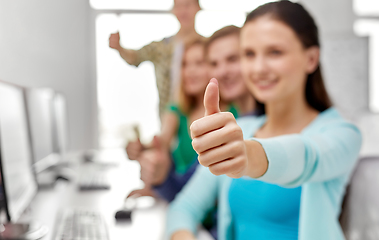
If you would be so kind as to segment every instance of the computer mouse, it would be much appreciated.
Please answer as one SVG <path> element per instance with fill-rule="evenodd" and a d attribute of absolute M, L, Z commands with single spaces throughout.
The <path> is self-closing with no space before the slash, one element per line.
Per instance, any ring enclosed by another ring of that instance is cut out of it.
<path fill-rule="evenodd" d="M 140 196 L 138 195 L 133 195 L 135 196 L 128 197 L 124 200 L 122 209 L 116 212 L 115 217 L 117 221 L 126 221 L 131 220 L 131 215 L 132 211 L 136 208 L 137 200 L 137 198 Z"/>
<path fill-rule="evenodd" d="M 132 211 L 127 209 L 123 209 L 118 211 L 117 211 L 115 215 L 116 222 L 117 221 L 131 221 L 131 215 Z"/>

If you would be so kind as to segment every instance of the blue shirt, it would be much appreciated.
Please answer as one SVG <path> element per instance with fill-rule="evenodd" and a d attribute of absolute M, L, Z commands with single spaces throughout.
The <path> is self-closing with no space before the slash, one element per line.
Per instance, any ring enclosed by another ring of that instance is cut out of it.
<path fill-rule="evenodd" d="M 284 187 L 293 188 L 301 186 L 301 191 L 299 225 L 299 240 L 341 240 L 345 238 L 338 220 L 345 188 L 356 163 L 362 142 L 361 134 L 357 127 L 343 119 L 334 108 L 329 108 L 319 114 L 317 118 L 298 134 L 284 135 L 266 139 L 250 139 L 260 143 L 265 151 L 268 162 L 268 168 L 266 172 L 259 180 Z M 193 176 L 171 204 L 168 212 L 166 236 L 168 240 L 174 232 L 185 229 L 195 233 L 198 225 L 204 217 L 207 210 L 213 206 L 216 199 L 218 199 L 218 234 L 219 240 L 235 240 L 234 224 L 228 198 L 231 179 L 225 175 L 219 176 L 212 175 L 206 167 L 199 166 Z M 267 119 L 263 117 L 246 117 L 238 119 L 237 122 L 243 131 L 245 139 L 251 138 L 251 134 L 261 127 Z"/>
<path fill-rule="evenodd" d="M 255 180 L 241 178 L 232 180 L 229 190 L 229 201 L 235 232 L 236 240 L 248 240 L 252 239 L 259 240 L 298 240 L 298 230 L 300 205 L 301 187 L 293 188 L 284 188 L 277 185 Z"/>

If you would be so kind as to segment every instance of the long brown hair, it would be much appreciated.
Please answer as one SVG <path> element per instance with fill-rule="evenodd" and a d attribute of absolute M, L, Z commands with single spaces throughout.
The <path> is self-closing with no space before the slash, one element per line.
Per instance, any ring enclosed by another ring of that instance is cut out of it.
<path fill-rule="evenodd" d="M 186 92 L 184 88 L 184 82 L 183 75 L 182 73 L 180 81 L 180 85 L 178 95 L 178 102 L 179 108 L 182 112 L 186 114 L 190 114 L 191 110 L 195 107 L 196 102 L 196 98 L 193 96 L 189 96 Z M 184 52 L 184 54 L 191 48 L 195 46 L 201 46 L 204 50 L 205 44 L 205 39 L 203 38 L 196 38 L 191 41 L 185 43 Z M 182 61 L 184 62 L 184 55 Z"/>
<path fill-rule="evenodd" d="M 251 12 L 247 17 L 244 26 L 248 23 L 262 16 L 268 16 L 274 19 L 282 22 L 293 29 L 305 49 L 315 46 L 320 47 L 318 32 L 318 29 L 314 20 L 310 14 L 306 11 L 302 5 L 284 0 L 285 1 L 273 2 L 262 5 Z M 317 68 L 313 73 L 307 75 L 306 90 L 305 88 L 306 99 L 309 105 L 318 111 L 322 112 L 332 106 L 332 104 L 325 87 L 321 71 L 320 62 Z M 260 110 L 264 112 L 264 104 L 258 102 L 257 107 Z"/>

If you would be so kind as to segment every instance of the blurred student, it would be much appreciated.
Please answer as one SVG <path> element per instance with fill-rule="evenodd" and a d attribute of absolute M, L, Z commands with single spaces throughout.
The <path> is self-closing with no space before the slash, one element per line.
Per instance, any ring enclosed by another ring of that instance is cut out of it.
<path fill-rule="evenodd" d="M 183 47 L 186 41 L 193 41 L 191 39 L 202 38 L 195 30 L 195 16 L 200 9 L 199 0 L 174 0 L 174 5 L 172 11 L 180 23 L 180 29 L 176 35 L 165 38 L 158 42 L 153 42 L 145 46 L 138 51 L 124 48 L 120 45 L 120 36 L 118 32 L 110 35 L 109 40 L 109 46 L 118 51 L 123 59 L 129 64 L 137 66 L 144 61 L 149 61 L 153 62 L 155 69 L 156 80 L 159 98 L 159 114 L 162 115 L 168 103 L 174 96 L 176 89 L 177 82 L 179 78 L 181 60 L 183 51 Z"/>
<path fill-rule="evenodd" d="M 192 144 L 192 140 L 189 134 L 189 126 L 193 121 L 202 117 L 205 113 L 203 102 L 204 92 L 209 80 L 208 69 L 204 54 L 205 40 L 198 39 L 186 44 L 182 64 L 182 76 L 180 84 L 178 103 L 174 103 L 170 104 L 162 118 L 162 128 L 161 135 L 154 138 L 150 148 L 146 149 L 141 145 L 136 150 L 135 145 L 128 144 L 127 149 L 128 156 L 133 156 L 141 163 L 141 178 L 145 183 L 145 189 L 133 191 L 130 195 L 153 195 L 151 187 L 154 186 L 156 194 L 170 202 L 191 176 L 188 172 L 192 165 L 197 164 L 197 154 L 193 149 Z M 172 149 L 173 142 L 177 145 Z"/>
<path fill-rule="evenodd" d="M 240 57 L 240 28 L 233 26 L 226 26 L 215 32 L 205 43 L 205 57 L 209 67 L 210 76 L 214 76 L 219 80 L 220 88 L 220 108 L 224 111 L 230 111 L 235 116 L 255 115 L 259 113 L 259 109 L 256 109 L 256 103 L 251 93 L 246 86 L 242 76 Z M 144 148 L 140 141 L 137 138 L 137 141 L 132 142 L 126 147 L 127 153 L 130 159 L 137 159 Z"/>
<path fill-rule="evenodd" d="M 143 151 L 137 159 L 141 165 L 141 178 L 147 186 L 159 186 L 154 190 L 162 197 L 169 201 L 171 201 L 179 190 L 176 181 L 167 181 L 167 175 L 174 177 L 174 175 L 182 176 L 186 174 L 190 167 L 197 162 L 197 154 L 193 149 L 192 144 L 192 140 L 189 134 L 189 127 L 193 121 L 203 117 L 205 111 L 203 103 L 204 94 L 209 78 L 207 65 L 204 58 L 204 40 L 196 40 L 186 45 L 182 63 L 182 78 L 180 86 L 178 103 L 174 103 L 170 104 L 162 118 L 162 130 L 159 137 L 155 137 L 152 144 L 154 148 Z M 177 145 L 170 151 L 174 141 Z M 168 174 L 171 169 L 172 173 Z"/>
<path fill-rule="evenodd" d="M 194 148 L 199 155 L 199 162 L 205 167 L 199 167 L 191 179 L 170 206 L 167 222 L 167 236 L 171 239 L 195 239 L 194 235 L 198 224 L 217 199 L 219 200 L 219 213 L 218 236 L 220 240 L 229 239 L 243 240 L 248 239 L 293 239 L 308 240 L 331 239 L 344 239 L 338 218 L 345 188 L 358 156 L 361 145 L 361 134 L 355 126 L 342 118 L 332 106 L 324 86 L 319 61 L 320 50 L 317 26 L 307 11 L 299 4 L 288 1 L 281 1 L 262 5 L 248 15 L 241 34 L 242 71 L 248 88 L 262 105 L 265 114 L 257 118 L 245 117 L 238 119 L 238 126 L 232 114 L 219 111 L 217 80 L 212 79 L 207 87 L 204 99 L 206 115 L 191 125 L 191 134 Z"/>

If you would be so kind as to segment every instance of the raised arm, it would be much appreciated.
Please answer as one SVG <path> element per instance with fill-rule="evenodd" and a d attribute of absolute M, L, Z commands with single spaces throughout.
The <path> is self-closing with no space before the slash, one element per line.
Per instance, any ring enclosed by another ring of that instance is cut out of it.
<path fill-rule="evenodd" d="M 137 58 L 137 53 L 135 50 L 127 49 L 123 48 L 120 44 L 120 36 L 118 31 L 117 33 L 110 34 L 109 41 L 109 47 L 118 51 L 120 55 L 128 64 L 135 65 Z"/>

